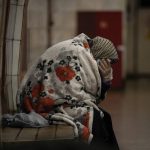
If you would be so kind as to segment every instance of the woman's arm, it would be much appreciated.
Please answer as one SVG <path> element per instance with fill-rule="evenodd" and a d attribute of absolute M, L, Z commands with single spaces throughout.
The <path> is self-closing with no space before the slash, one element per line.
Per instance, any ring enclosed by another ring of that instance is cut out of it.
<path fill-rule="evenodd" d="M 102 79 L 102 86 L 100 99 L 103 100 L 104 100 L 107 92 L 110 88 L 111 86 L 111 81 L 113 78 L 112 70 L 111 65 L 109 59 L 101 59 L 103 60 L 99 60 L 98 63 L 99 69 Z"/>

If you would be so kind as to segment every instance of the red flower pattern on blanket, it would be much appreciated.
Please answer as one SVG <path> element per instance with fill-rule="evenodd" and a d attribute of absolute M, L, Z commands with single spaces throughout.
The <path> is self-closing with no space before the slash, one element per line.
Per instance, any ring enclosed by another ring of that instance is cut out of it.
<path fill-rule="evenodd" d="M 38 84 L 34 86 L 32 90 L 32 97 L 39 97 L 39 93 L 44 90 L 44 86 L 42 84 Z"/>
<path fill-rule="evenodd" d="M 87 112 L 83 117 L 83 125 L 87 127 L 89 127 L 89 118 L 90 120 L 89 115 L 91 115 Z"/>
<path fill-rule="evenodd" d="M 87 48 L 85 49 L 90 48 L 88 43 L 87 42 L 83 42 L 84 48 Z"/>
<path fill-rule="evenodd" d="M 55 101 L 52 99 L 48 97 L 40 98 L 41 99 L 37 102 L 39 103 L 33 103 L 31 100 L 31 98 L 26 96 L 24 100 L 24 104 L 23 104 L 27 112 L 30 112 L 34 110 L 35 111 L 40 114 L 41 113 L 49 113 L 54 105 Z"/>
<path fill-rule="evenodd" d="M 76 75 L 74 70 L 71 70 L 73 69 L 69 66 L 60 66 L 55 69 L 57 77 L 62 81 L 67 81 L 72 80 L 75 75 Z"/>
<path fill-rule="evenodd" d="M 37 104 L 36 109 L 35 107 L 36 112 L 41 113 L 46 113 L 50 112 L 53 106 L 54 106 L 54 102 L 56 102 L 54 100 L 48 97 L 43 97 L 45 98 L 41 98 Z"/>
<path fill-rule="evenodd" d="M 90 131 L 89 130 L 85 125 L 82 130 L 82 132 L 81 136 L 83 140 L 83 141 L 88 142 L 90 134 Z"/>
<path fill-rule="evenodd" d="M 49 89 L 48 92 L 50 93 L 54 93 L 54 90 L 53 89 Z"/>
<path fill-rule="evenodd" d="M 31 98 L 27 96 L 25 96 L 23 103 L 23 105 L 25 109 L 25 111 L 29 113 L 29 112 L 33 111 L 33 106 L 31 100 Z"/>

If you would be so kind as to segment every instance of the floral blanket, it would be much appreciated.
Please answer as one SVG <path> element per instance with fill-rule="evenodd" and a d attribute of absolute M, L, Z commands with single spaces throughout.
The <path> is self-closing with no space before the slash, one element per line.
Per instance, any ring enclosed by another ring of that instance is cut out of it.
<path fill-rule="evenodd" d="M 92 56 L 87 40 L 90 38 L 83 33 L 72 39 L 61 42 L 51 47 L 45 51 L 43 55 L 38 59 L 27 73 L 24 78 L 21 85 L 17 95 L 17 101 L 20 111 L 28 113 L 34 111 L 48 119 L 50 124 L 65 123 L 69 124 L 74 127 L 75 136 L 79 137 L 85 141 L 90 142 L 92 138 L 93 108 L 100 111 L 100 115 L 103 116 L 103 113 L 99 109 L 96 104 L 99 103 L 99 99 L 101 92 L 101 79 L 96 60 Z"/>

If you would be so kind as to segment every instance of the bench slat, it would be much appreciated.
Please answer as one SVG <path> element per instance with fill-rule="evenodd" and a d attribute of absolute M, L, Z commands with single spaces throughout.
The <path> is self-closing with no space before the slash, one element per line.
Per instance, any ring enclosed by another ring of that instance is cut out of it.
<path fill-rule="evenodd" d="M 2 131 L 2 141 L 9 142 L 9 141 L 13 141 L 13 143 L 16 139 L 16 138 L 18 135 L 21 129 L 19 128 L 13 128 L 5 127 L 7 128 L 3 128 Z"/>
<path fill-rule="evenodd" d="M 66 125 L 57 125 L 56 135 L 56 139 L 74 139 L 74 130 L 72 126 Z"/>
<path fill-rule="evenodd" d="M 17 138 L 16 141 L 32 141 L 36 140 L 36 136 L 38 131 L 38 128 L 23 128 Z"/>
<path fill-rule="evenodd" d="M 56 126 L 54 125 L 49 126 L 51 127 L 40 128 L 38 133 L 37 140 L 52 140 L 53 139 L 54 141 L 56 132 Z"/>
<path fill-rule="evenodd" d="M 74 139 L 74 131 L 72 126 L 64 125 L 50 125 L 49 127 L 41 128 L 11 128 L 7 127 L 2 129 L 2 142 L 20 142 L 35 141 L 39 141 L 56 140 L 73 139 Z"/>

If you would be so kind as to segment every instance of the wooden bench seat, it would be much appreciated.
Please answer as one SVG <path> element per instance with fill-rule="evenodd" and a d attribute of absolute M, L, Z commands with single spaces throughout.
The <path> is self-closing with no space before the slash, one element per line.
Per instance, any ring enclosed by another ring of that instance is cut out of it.
<path fill-rule="evenodd" d="M 49 148 L 55 147 L 55 149 L 57 149 L 56 146 L 60 147 L 59 143 L 64 144 L 65 142 L 70 143 L 67 141 L 75 141 L 75 139 L 73 127 L 72 127 L 68 125 L 50 125 L 49 127 L 39 128 L 12 128 L 8 127 L 2 128 L 2 147 L 4 150 L 13 149 L 22 150 L 26 149 L 30 150 L 29 148 L 33 149 L 33 148 L 37 149 L 40 147 L 51 147 Z"/>

